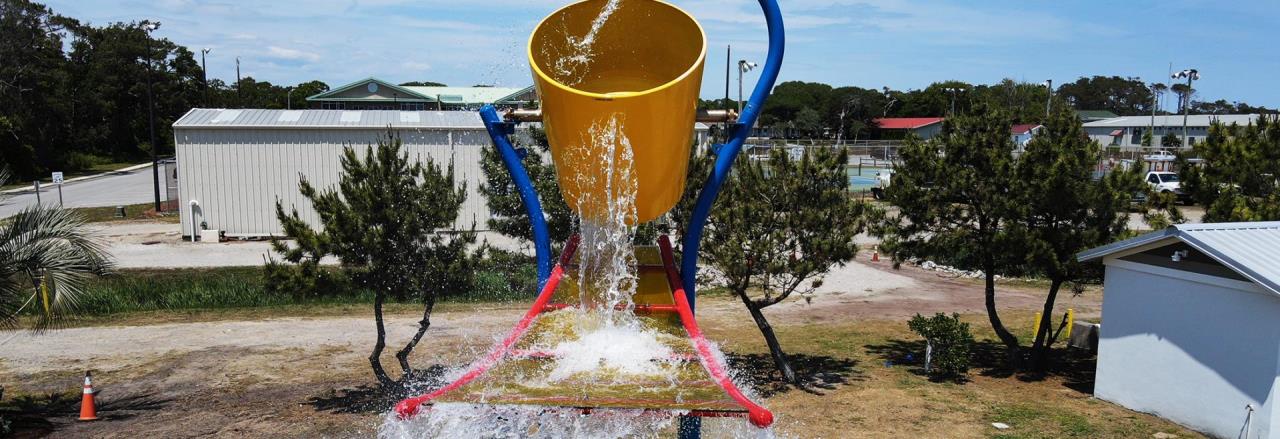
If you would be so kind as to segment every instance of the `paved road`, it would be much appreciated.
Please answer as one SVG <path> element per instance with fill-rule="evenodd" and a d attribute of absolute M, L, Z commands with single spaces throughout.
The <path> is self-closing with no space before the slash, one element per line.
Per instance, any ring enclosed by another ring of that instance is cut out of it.
<path fill-rule="evenodd" d="M 69 208 L 80 207 L 98 207 L 137 204 L 153 201 L 154 196 L 151 169 L 147 167 L 139 170 L 112 173 L 103 177 L 65 184 L 62 189 L 64 206 Z M 18 194 L 7 194 L 0 197 L 0 218 L 9 217 L 24 208 L 36 204 L 36 196 L 31 189 Z M 56 186 L 42 184 L 40 200 L 45 205 L 54 206 L 58 205 L 58 190 Z"/>

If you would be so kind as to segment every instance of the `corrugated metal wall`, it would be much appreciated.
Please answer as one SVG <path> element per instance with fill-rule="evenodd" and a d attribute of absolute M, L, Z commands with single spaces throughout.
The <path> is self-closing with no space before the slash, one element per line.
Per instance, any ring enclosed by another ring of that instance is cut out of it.
<path fill-rule="evenodd" d="M 299 192 L 299 178 L 304 175 L 316 188 L 330 188 L 337 184 L 341 170 L 340 157 L 344 145 L 355 145 L 362 155 L 364 146 L 375 143 L 379 136 L 386 135 L 386 129 L 331 129 L 177 128 L 175 133 L 183 234 L 188 236 L 192 231 L 190 200 L 198 200 L 197 221 L 207 222 L 209 228 L 220 230 L 231 236 L 283 235 L 275 213 L 275 201 L 280 199 L 287 210 L 295 206 L 303 218 L 315 226 L 319 224 L 319 217 Z M 478 187 L 483 180 L 480 164 L 480 148 L 490 142 L 483 129 L 397 129 L 409 157 L 445 165 L 453 158 L 457 181 L 466 183 L 468 195 L 455 224 L 456 229 L 483 228 L 489 213 Z"/>

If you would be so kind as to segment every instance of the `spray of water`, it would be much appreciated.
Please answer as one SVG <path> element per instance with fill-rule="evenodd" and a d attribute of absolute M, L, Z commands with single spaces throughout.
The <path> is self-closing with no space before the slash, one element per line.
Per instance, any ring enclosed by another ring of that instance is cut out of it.
<path fill-rule="evenodd" d="M 592 22 L 591 27 L 587 33 L 581 37 L 575 37 L 569 32 L 562 32 L 566 39 L 565 47 L 567 52 L 557 57 L 553 67 L 555 77 L 569 86 L 579 85 L 587 76 L 591 61 L 594 57 L 596 39 L 600 31 L 620 5 L 622 0 L 608 0 L 597 17 Z"/>
<path fill-rule="evenodd" d="M 689 363 L 676 352 L 689 346 L 684 338 L 649 327 L 633 313 L 638 283 L 634 242 L 638 181 L 635 169 L 633 146 L 623 130 L 625 120 L 621 114 L 604 115 L 582 135 L 577 145 L 568 145 L 557 170 L 572 173 L 561 177 L 580 188 L 578 206 L 588 206 L 595 213 L 579 219 L 579 243 L 575 278 L 579 293 L 578 307 L 541 314 L 535 324 L 541 329 L 527 336 L 525 349 L 550 354 L 550 359 L 536 369 L 521 374 L 521 386 L 538 389 L 571 388 L 589 389 L 599 386 L 642 383 L 645 389 L 673 389 L 679 385 L 678 374 Z M 412 420 L 402 421 L 390 415 L 378 434 L 383 438 L 433 437 L 530 438 L 582 437 L 586 438 L 673 437 L 678 411 L 612 409 L 584 415 L 581 410 L 519 405 L 483 405 L 439 403 Z M 556 78 L 569 85 L 581 84 L 587 77 L 598 34 L 622 1 L 608 0 L 584 36 L 575 38 L 565 31 L 567 54 L 552 56 Z M 758 430 L 740 419 L 707 419 L 703 423 L 706 437 L 753 438 L 774 437 L 771 430 Z M 464 368 L 449 373 L 450 380 L 461 375 Z M 723 365 L 723 353 L 715 352 Z"/>

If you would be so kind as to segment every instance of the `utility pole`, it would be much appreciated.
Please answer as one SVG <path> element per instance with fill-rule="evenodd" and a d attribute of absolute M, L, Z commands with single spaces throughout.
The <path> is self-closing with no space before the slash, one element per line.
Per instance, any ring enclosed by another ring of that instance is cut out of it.
<path fill-rule="evenodd" d="M 245 107 L 244 106 L 243 102 L 242 85 L 240 67 L 240 58 L 238 55 L 236 58 L 236 83 L 237 101 L 237 105 L 241 108 Z"/>
<path fill-rule="evenodd" d="M 724 105 L 731 106 L 729 103 L 730 97 L 730 81 L 731 75 L 730 71 L 732 63 L 731 58 L 731 45 L 727 45 L 726 50 L 725 84 Z M 723 124 L 722 133 L 724 143 L 727 143 L 730 136 L 729 133 L 729 123 L 727 119 Z M 732 108 L 725 108 L 726 111 Z"/>
<path fill-rule="evenodd" d="M 158 144 L 155 129 L 155 124 L 153 90 L 153 82 L 152 41 L 151 34 L 161 26 L 159 22 L 143 21 L 143 28 L 146 38 L 146 57 L 147 61 L 146 88 L 148 107 L 148 120 L 153 177 L 154 209 L 157 213 L 161 211 L 160 189 L 158 165 Z"/>
<path fill-rule="evenodd" d="M 738 113 L 741 114 L 743 110 L 743 77 L 744 73 L 751 71 L 759 65 L 753 62 L 749 62 L 745 60 L 738 60 Z"/>
<path fill-rule="evenodd" d="M 1184 97 L 1181 99 L 1183 107 L 1184 116 L 1183 133 L 1183 150 L 1188 149 L 1190 145 L 1188 134 L 1188 129 L 1189 109 L 1193 92 L 1192 84 L 1194 80 L 1199 80 L 1199 74 L 1197 69 L 1187 69 L 1172 75 L 1172 79 L 1180 79 L 1185 78 L 1187 81 L 1187 87 L 1184 93 Z"/>
<path fill-rule="evenodd" d="M 1151 145 L 1144 145 L 1148 147 L 1153 147 L 1156 141 L 1154 130 L 1154 124 L 1157 112 L 1157 108 L 1159 107 L 1159 98 L 1158 83 L 1152 83 L 1151 88 L 1153 97 L 1152 102 L 1152 111 L 1148 134 L 1151 139 Z"/>
<path fill-rule="evenodd" d="M 203 48 L 201 52 L 202 80 L 202 88 L 204 104 L 207 108 L 209 105 L 209 98 L 208 87 L 207 72 L 206 55 L 211 52 L 211 48 Z"/>
<path fill-rule="evenodd" d="M 1046 122 L 1050 116 L 1051 118 L 1052 105 L 1053 93 L 1054 95 L 1053 80 L 1049 79 L 1045 81 L 1045 85 L 1048 91 L 1048 96 L 1046 104 Z"/>

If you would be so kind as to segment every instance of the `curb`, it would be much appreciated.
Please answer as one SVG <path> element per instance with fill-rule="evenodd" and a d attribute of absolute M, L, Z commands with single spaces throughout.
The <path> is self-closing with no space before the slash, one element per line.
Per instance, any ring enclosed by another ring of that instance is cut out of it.
<path fill-rule="evenodd" d="M 133 171 L 150 167 L 152 163 L 145 163 L 96 174 L 72 178 L 64 180 L 64 185 L 106 177 L 117 173 Z M 0 191 L 0 194 L 19 194 L 33 192 L 34 188 L 29 186 Z M 46 184 L 44 181 L 40 181 L 42 190 L 46 187 L 50 187 L 54 186 L 51 182 Z"/>

